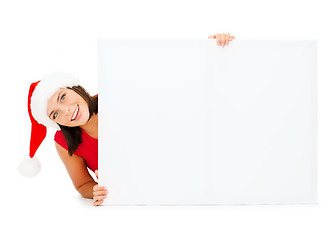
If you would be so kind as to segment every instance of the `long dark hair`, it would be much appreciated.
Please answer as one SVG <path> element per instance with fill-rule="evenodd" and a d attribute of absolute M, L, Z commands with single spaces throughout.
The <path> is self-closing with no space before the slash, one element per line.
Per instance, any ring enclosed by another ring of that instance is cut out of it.
<path fill-rule="evenodd" d="M 80 143 L 82 143 L 81 131 L 80 127 L 69 127 L 58 124 L 64 136 L 67 143 L 69 155 L 72 156 L 73 154 L 77 149 Z M 89 109 L 89 110 L 90 115 L 89 120 L 93 114 L 97 114 L 98 112 L 98 95 L 97 95 L 93 97 L 81 86 L 74 86 L 72 87 L 68 87 L 68 89 L 70 89 L 74 91 L 78 94 L 87 102 Z"/>

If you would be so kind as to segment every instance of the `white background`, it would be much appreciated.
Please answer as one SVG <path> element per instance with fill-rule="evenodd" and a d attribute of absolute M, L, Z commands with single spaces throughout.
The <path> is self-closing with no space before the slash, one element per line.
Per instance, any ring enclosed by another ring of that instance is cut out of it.
<path fill-rule="evenodd" d="M 2 111 L 1 116 L 2 137 L 1 142 L 2 162 L 0 206 L 1 220 L 0 239 L 68 239 L 72 238 L 85 239 L 244 239 L 328 239 L 328 233 L 325 229 L 328 221 L 328 171 L 327 156 L 328 137 L 327 52 L 328 34 L 325 1 L 314 0 L 299 1 L 293 0 L 262 1 L 258 0 L 242 1 L 181 1 L 177 0 L 155 1 L 66 1 L 0 1 L 0 69 Z M 189 207 L 92 207 L 92 200 L 82 199 L 74 189 L 70 179 L 54 148 L 53 135 L 55 131 L 51 131 L 37 153 L 43 163 L 42 172 L 34 179 L 21 178 L 16 169 L 19 162 L 28 156 L 30 125 L 26 105 L 28 88 L 31 82 L 38 80 L 48 72 L 57 71 L 66 71 L 78 76 L 82 83 L 91 94 L 97 93 L 97 38 L 105 37 L 134 38 L 199 38 L 223 32 L 229 33 L 240 39 L 318 39 L 318 181 L 319 205 L 243 206 Z"/>

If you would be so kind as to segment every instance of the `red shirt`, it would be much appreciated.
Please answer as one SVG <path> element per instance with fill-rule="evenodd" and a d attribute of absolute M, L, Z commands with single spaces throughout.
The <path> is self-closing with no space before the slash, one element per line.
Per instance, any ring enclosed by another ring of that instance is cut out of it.
<path fill-rule="evenodd" d="M 79 145 L 77 149 L 73 154 L 74 154 L 83 158 L 88 168 L 94 172 L 96 171 L 94 170 L 98 170 L 98 139 L 96 139 L 88 135 L 85 131 L 81 129 L 81 136 L 83 140 L 83 142 Z M 67 150 L 68 150 L 67 144 L 63 134 L 61 130 L 60 130 L 58 131 L 57 131 L 54 137 L 55 142 Z"/>

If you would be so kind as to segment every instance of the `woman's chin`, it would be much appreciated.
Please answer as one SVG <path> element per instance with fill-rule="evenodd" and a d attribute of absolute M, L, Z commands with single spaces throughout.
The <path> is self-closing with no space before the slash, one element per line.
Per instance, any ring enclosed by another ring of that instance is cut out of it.
<path fill-rule="evenodd" d="M 86 121 L 79 121 L 74 124 L 75 127 L 78 126 L 80 127 L 86 125 L 88 121 L 89 120 L 84 120 Z"/>
<path fill-rule="evenodd" d="M 83 125 L 85 124 L 81 124 L 78 120 L 77 122 L 72 122 L 68 124 L 61 124 L 62 126 L 71 127 L 78 127 Z"/>
<path fill-rule="evenodd" d="M 55 123 L 59 124 L 63 126 L 70 127 L 77 127 L 84 126 L 86 123 L 87 125 L 88 119 L 79 118 L 81 119 L 74 120 L 69 122 L 65 124 L 57 123 L 57 122 Z"/>

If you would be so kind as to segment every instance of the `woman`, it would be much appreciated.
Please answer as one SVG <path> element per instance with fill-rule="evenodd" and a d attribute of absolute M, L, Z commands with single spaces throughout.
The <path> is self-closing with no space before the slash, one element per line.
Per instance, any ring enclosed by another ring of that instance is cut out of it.
<path fill-rule="evenodd" d="M 58 130 L 55 135 L 56 149 L 66 168 L 75 188 L 83 197 L 93 199 L 95 207 L 102 204 L 108 193 L 106 187 L 98 185 L 96 181 L 92 178 L 87 169 L 94 171 L 98 179 L 98 96 L 91 97 L 79 84 L 78 80 L 74 77 L 68 74 L 58 73 L 48 74 L 43 80 L 31 84 L 28 102 L 29 115 L 32 123 L 32 128 L 30 150 L 31 163 L 39 169 L 39 163 L 33 160 L 35 152 L 42 142 L 46 135 L 46 127 L 53 127 Z M 223 47 L 235 38 L 229 34 L 217 34 L 207 37 L 210 39 L 216 39 L 218 45 Z M 21 173 L 27 169 L 22 164 L 20 167 Z M 25 172 L 25 175 L 33 175 L 34 173 Z"/>

